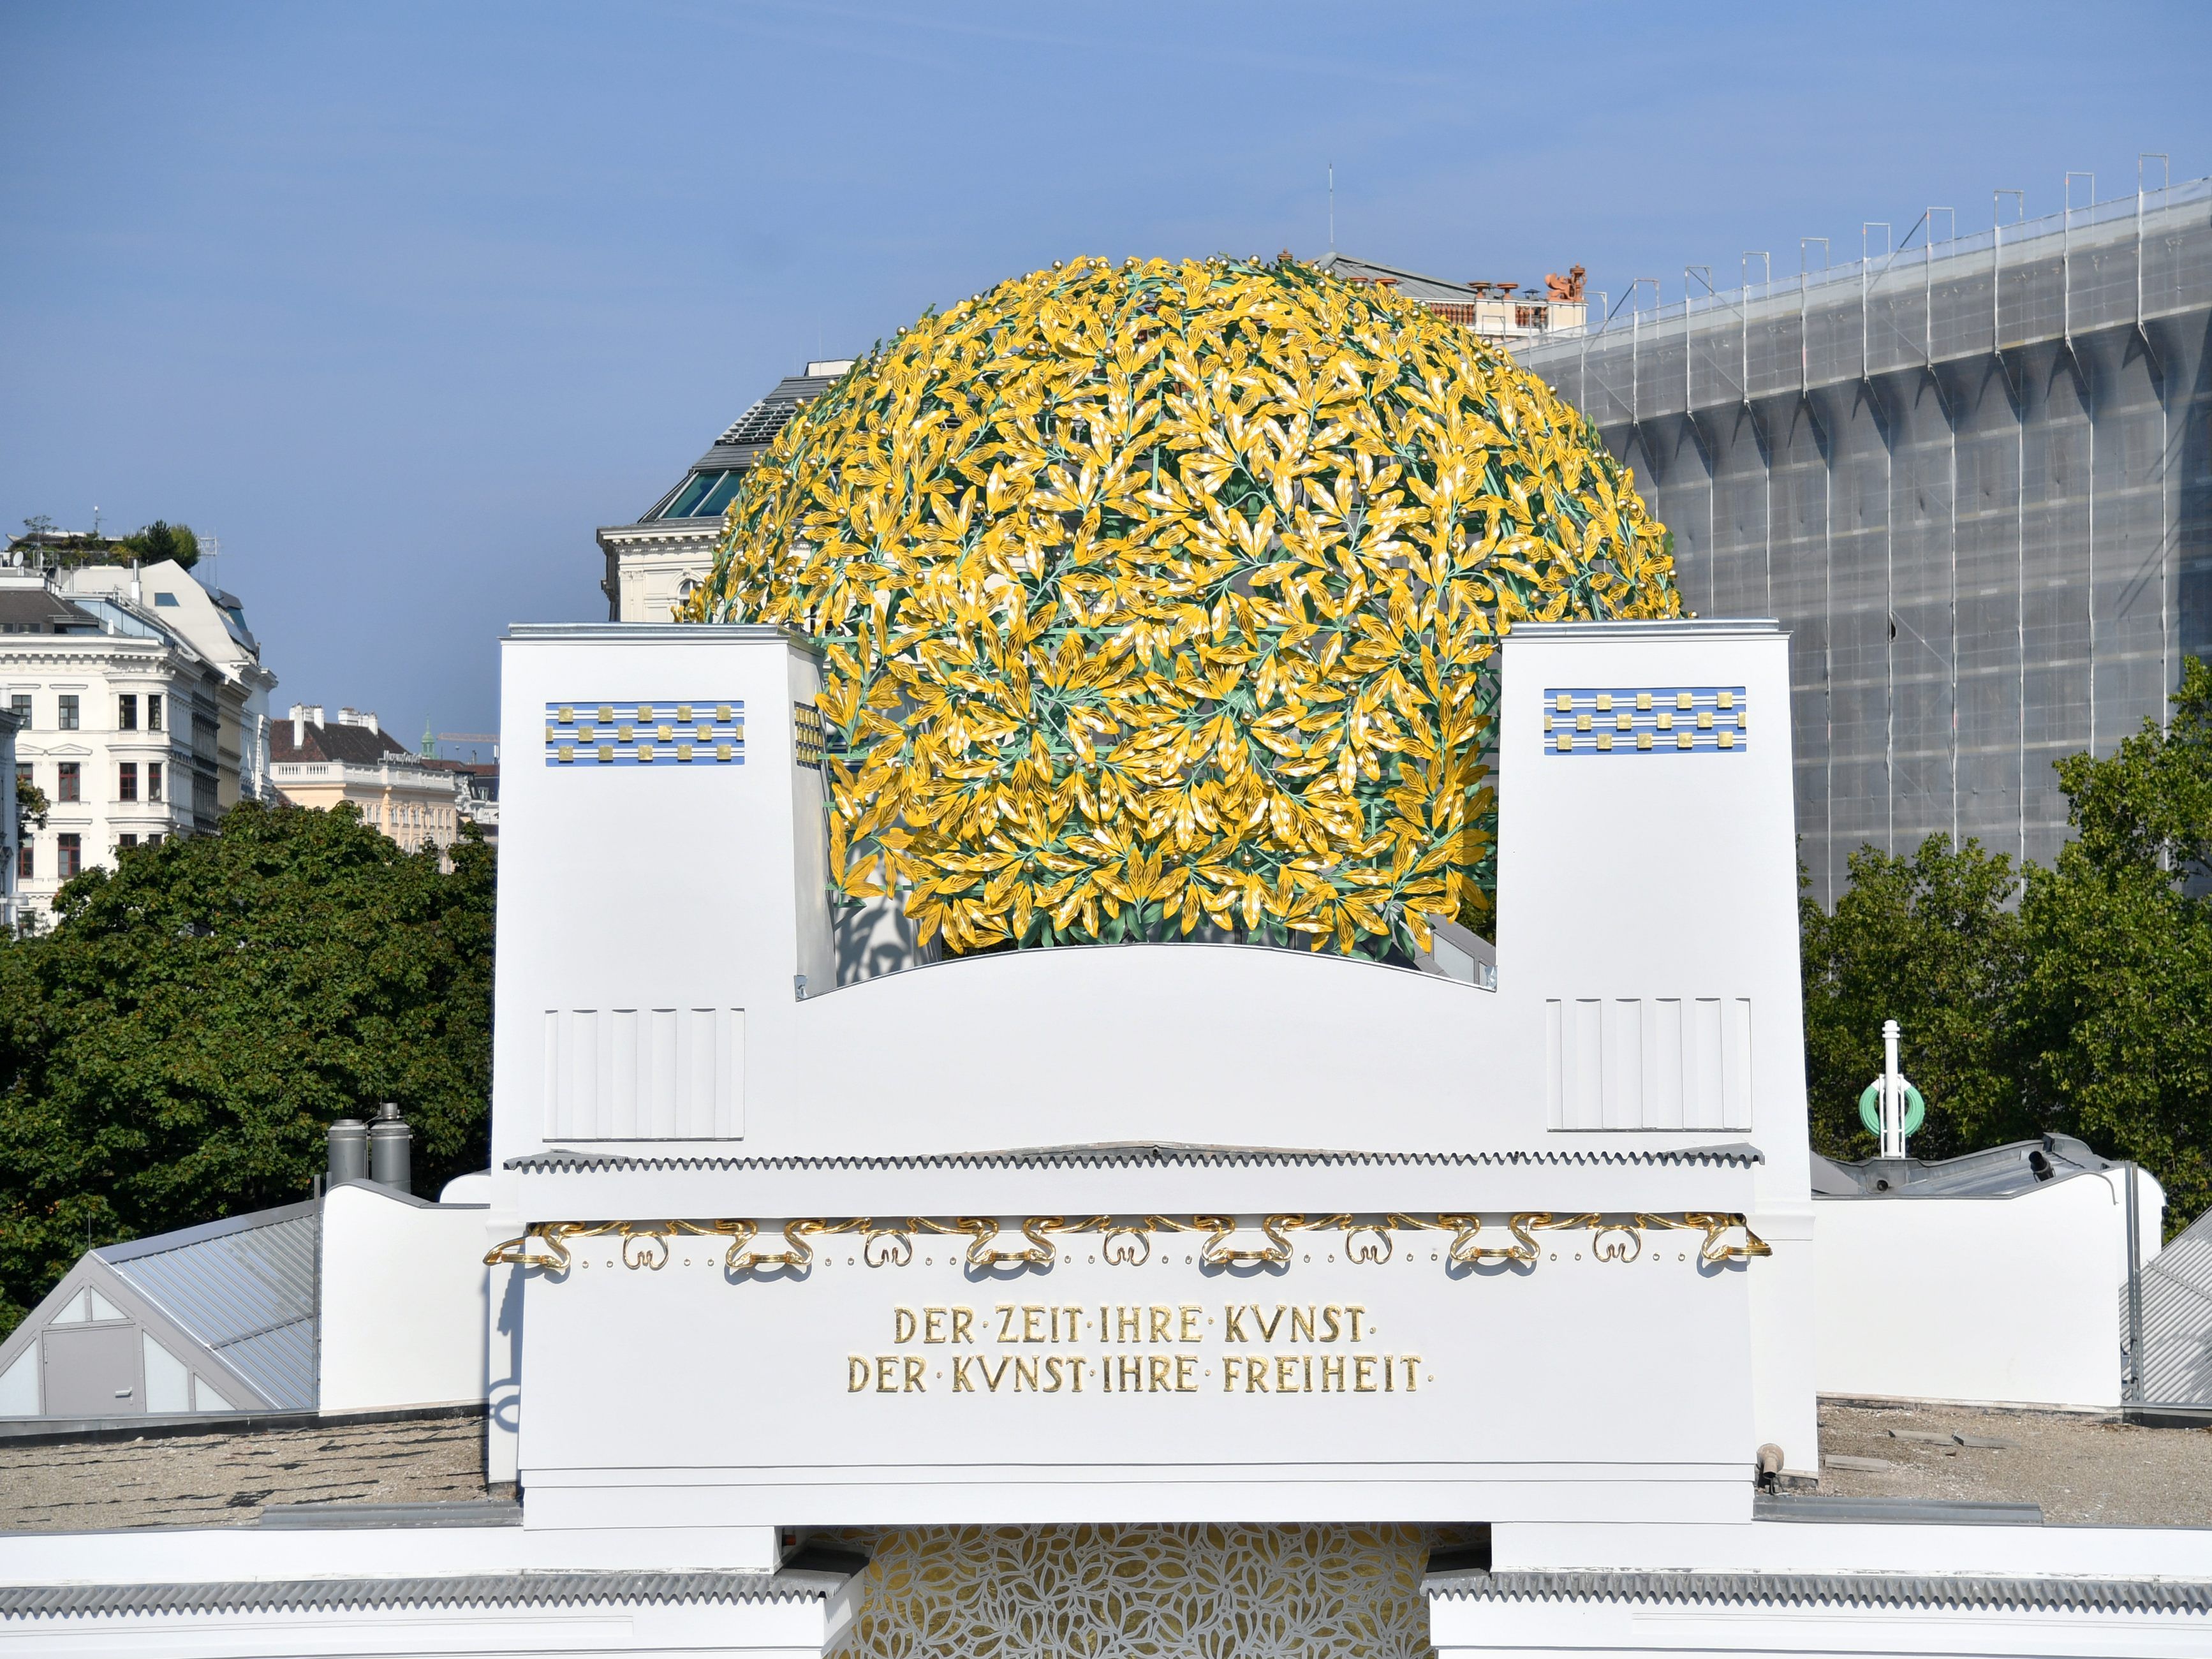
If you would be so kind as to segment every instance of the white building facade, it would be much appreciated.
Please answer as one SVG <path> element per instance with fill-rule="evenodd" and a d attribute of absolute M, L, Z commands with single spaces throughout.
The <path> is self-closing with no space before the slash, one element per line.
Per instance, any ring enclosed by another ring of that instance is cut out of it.
<path fill-rule="evenodd" d="M 20 837 L 29 830 L 22 822 L 14 782 L 16 774 L 15 740 L 22 721 L 11 710 L 0 707 L 0 779 L 7 780 L 9 792 L 3 805 L 0 805 L 0 929 L 12 933 L 17 925 L 17 885 Z"/>
<path fill-rule="evenodd" d="M 212 833 L 224 811 L 241 799 L 268 799 L 266 700 L 276 678 L 264 668 L 234 599 L 208 593 L 185 570 L 167 562 L 137 569 L 101 567 L 58 572 L 0 571 L 0 692 L 19 724 L 15 766 L 45 793 L 50 810 L 46 828 L 26 833 L 15 854 L 16 887 L 24 920 L 44 919 L 60 884 L 88 867 L 112 865 L 119 851 L 179 834 Z"/>
<path fill-rule="evenodd" d="M 482 1356 L 490 1480 L 520 1493 L 512 1513 L 297 1530 L 0 1536 L 0 1628 L 25 1652 L 1054 1654 L 1722 1654 L 2185 1655 L 2212 1636 L 2212 1533 L 1776 1519 L 1759 1490 L 1817 1471 L 1818 1273 L 1800 1021 L 1786 640 L 1771 624 L 1709 622 L 1519 627 L 1504 646 L 1495 975 L 1457 974 L 1251 945 L 1187 944 L 1018 951 L 927 963 L 841 935 L 829 899 L 813 648 L 770 627 L 531 626 L 507 641 L 491 1170 L 436 1207 L 365 1195 L 325 1209 L 321 1389 L 356 1409 L 452 1389 Z M 384 1307 L 385 1343 L 331 1329 L 339 1305 Z M 333 1275 L 339 1219 L 374 1243 Z M 482 1246 L 488 1279 L 440 1272 Z"/>

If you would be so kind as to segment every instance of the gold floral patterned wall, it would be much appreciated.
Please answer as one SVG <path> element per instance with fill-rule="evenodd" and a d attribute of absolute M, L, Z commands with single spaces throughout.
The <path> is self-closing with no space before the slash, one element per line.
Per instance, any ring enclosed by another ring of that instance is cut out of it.
<path fill-rule="evenodd" d="M 949 950 L 1207 935 L 1401 957 L 1427 944 L 1431 915 L 1484 925 L 1493 889 L 1494 812 L 1486 763 L 1498 638 L 1516 621 L 1679 615 L 1665 535 L 1583 416 L 1485 342 L 1380 287 L 1348 284 L 1285 258 L 1277 261 L 1074 262 L 1016 279 L 902 331 L 786 427 L 730 508 L 714 570 L 682 615 L 789 624 L 822 641 L 833 878 L 854 900 L 898 891 L 924 942 L 940 932 Z"/>
<path fill-rule="evenodd" d="M 872 1552 L 843 1654 L 854 1659 L 1427 1659 L 1428 1613 L 1419 1586 L 1431 1545 L 1459 1534 L 1431 1527 L 1133 1525 L 1129 1526 L 954 1527 L 855 1530 L 822 1536 Z"/>

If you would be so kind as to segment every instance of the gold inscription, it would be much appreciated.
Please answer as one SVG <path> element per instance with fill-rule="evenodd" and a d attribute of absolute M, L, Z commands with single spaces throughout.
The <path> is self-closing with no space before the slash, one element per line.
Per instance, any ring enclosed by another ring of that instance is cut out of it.
<path fill-rule="evenodd" d="M 983 1310 L 957 1304 L 893 1307 L 890 1332 L 893 1346 L 908 1352 L 848 1355 L 848 1394 L 927 1394 L 930 1362 L 909 1350 L 925 1346 L 991 1346 L 1016 1351 L 952 1355 L 942 1377 L 953 1395 L 1081 1394 L 1091 1382 L 1095 1394 L 1186 1395 L 1199 1393 L 1217 1364 L 1223 1393 L 1253 1395 L 1413 1393 L 1420 1382 L 1421 1355 L 1349 1350 L 1350 1345 L 1375 1338 L 1378 1327 L 1364 1304 L 1224 1304 L 1219 1308 L 1218 1334 L 1227 1352 L 1198 1353 L 1218 1327 L 1203 1304 L 1072 1305 L 1000 1302 Z M 1125 1351 L 1097 1354 L 1032 1352 L 1092 1341 Z"/>
<path fill-rule="evenodd" d="M 926 1392 L 926 1362 L 917 1356 L 871 1355 L 848 1355 L 848 1393 L 870 1392 L 891 1394 Z"/>

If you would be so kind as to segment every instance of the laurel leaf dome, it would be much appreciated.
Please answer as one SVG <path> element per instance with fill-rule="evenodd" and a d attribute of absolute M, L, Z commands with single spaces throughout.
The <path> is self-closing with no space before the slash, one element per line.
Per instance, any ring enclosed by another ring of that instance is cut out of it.
<path fill-rule="evenodd" d="M 1382 957 L 1427 945 L 1430 916 L 1487 921 L 1496 823 L 1487 757 L 1498 639 L 1516 621 L 1679 616 L 1666 536 L 1585 419 L 1500 351 L 1413 303 L 1285 259 L 1071 263 L 1018 278 L 899 331 L 785 428 L 729 508 L 712 574 L 680 613 L 692 619 L 779 622 L 822 641 L 832 880 L 853 900 L 896 892 L 922 932 L 955 951 L 1083 941 L 1223 936 Z"/>

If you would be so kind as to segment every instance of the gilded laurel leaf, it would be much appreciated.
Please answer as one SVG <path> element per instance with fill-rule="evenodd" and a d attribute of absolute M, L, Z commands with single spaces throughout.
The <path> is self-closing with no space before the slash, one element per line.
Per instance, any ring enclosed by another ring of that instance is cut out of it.
<path fill-rule="evenodd" d="M 1486 746 L 1498 696 L 1495 646 L 1516 620 L 1680 615 L 1666 536 L 1583 417 L 1479 338 L 1380 289 L 1349 286 L 1287 258 L 1274 262 L 1077 262 L 1019 278 L 901 331 L 787 427 L 729 508 L 712 576 L 678 613 L 688 620 L 779 622 L 822 640 L 834 879 L 849 899 L 896 890 L 923 932 L 953 950 L 1213 934 L 1382 957 L 1425 945 L 1431 914 L 1485 925 L 1494 884 L 1495 808 Z"/>

